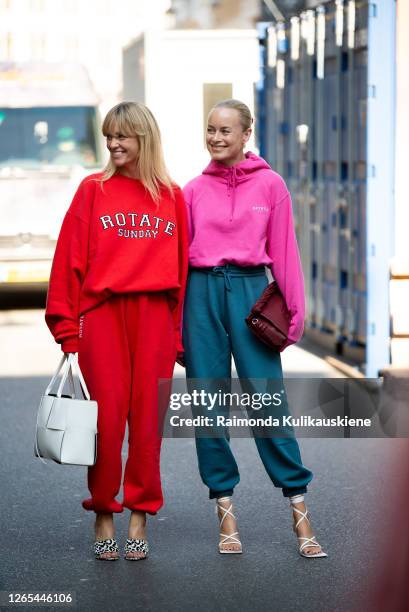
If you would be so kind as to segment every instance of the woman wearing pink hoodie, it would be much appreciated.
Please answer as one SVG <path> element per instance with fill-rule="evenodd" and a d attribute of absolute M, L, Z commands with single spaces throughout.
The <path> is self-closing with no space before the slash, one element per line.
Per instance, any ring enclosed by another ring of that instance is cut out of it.
<path fill-rule="evenodd" d="M 202 174 L 188 183 L 184 190 L 190 229 L 189 263 L 190 267 L 184 310 L 183 338 L 187 379 L 207 379 L 200 385 L 208 391 L 229 390 L 232 354 L 243 386 L 253 391 L 272 390 L 272 380 L 281 389 L 282 372 L 280 354 L 269 349 L 248 330 L 244 320 L 268 283 L 264 266 L 269 267 L 282 292 L 291 315 L 291 321 L 287 346 L 298 341 L 303 333 L 304 313 L 304 290 L 303 277 L 294 229 L 290 195 L 283 179 L 261 158 L 250 152 L 244 154 L 244 148 L 251 134 L 252 116 L 247 106 L 236 100 L 226 100 L 217 104 L 209 114 L 206 139 L 211 161 Z M 304 502 L 304 495 L 313 475 L 302 463 L 298 444 L 292 432 L 287 430 L 285 437 L 274 437 L 259 430 L 253 430 L 258 452 L 271 481 L 289 498 L 294 520 L 294 529 L 299 540 L 299 553 L 308 558 L 326 556 L 313 535 Z M 242 553 L 242 548 L 230 498 L 239 479 L 239 471 L 230 447 L 227 428 L 218 427 L 216 435 L 210 436 L 207 428 L 196 429 L 196 445 L 200 475 L 209 489 L 209 498 L 215 498 L 220 522 L 219 552 L 224 553 Z M 204 409 L 208 416 L 226 415 L 229 409 L 219 404 L 210 412 Z M 284 398 L 280 414 L 287 413 L 287 404 Z"/>

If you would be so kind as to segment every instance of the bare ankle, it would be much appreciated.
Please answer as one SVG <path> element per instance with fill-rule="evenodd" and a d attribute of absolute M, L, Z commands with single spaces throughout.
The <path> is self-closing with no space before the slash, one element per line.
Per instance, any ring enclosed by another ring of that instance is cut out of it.
<path fill-rule="evenodd" d="M 146 521 L 146 513 L 139 511 L 132 511 L 130 516 L 128 530 L 128 534 L 130 538 L 137 539 L 145 537 Z"/>
<path fill-rule="evenodd" d="M 110 539 L 114 538 L 114 530 L 113 515 L 109 514 L 97 513 L 95 521 L 95 531 L 96 539 L 99 540 Z"/>
<path fill-rule="evenodd" d="M 133 522 L 131 523 L 142 525 L 146 525 L 146 513 L 141 511 L 131 511 L 130 518 L 130 523 Z"/>

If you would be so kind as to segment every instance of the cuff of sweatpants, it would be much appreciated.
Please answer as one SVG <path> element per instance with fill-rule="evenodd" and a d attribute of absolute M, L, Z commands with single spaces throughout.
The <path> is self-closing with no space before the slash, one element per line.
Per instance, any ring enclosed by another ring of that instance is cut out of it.
<path fill-rule="evenodd" d="M 233 494 L 233 489 L 229 489 L 231 490 L 221 491 L 215 491 L 209 490 L 209 499 L 212 499 L 224 497 L 231 497 Z"/>
<path fill-rule="evenodd" d="M 301 487 L 303 488 L 286 489 L 282 489 L 282 490 L 284 497 L 292 497 L 298 495 L 306 494 L 307 492 L 307 487 Z"/>
<path fill-rule="evenodd" d="M 79 345 L 77 337 L 69 337 L 61 342 L 61 350 L 65 353 L 77 353 Z"/>
<path fill-rule="evenodd" d="M 116 501 L 115 499 L 104 502 L 100 501 L 95 502 L 92 498 L 88 498 L 84 500 L 83 499 L 82 504 L 83 508 L 88 511 L 93 511 L 96 513 L 120 513 L 124 511 L 123 505 Z"/>

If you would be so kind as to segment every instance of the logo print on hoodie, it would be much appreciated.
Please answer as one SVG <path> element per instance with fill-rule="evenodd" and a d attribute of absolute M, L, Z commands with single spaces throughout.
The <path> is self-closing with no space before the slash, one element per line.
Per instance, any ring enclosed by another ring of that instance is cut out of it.
<path fill-rule="evenodd" d="M 118 212 L 112 215 L 107 214 L 99 217 L 104 231 L 108 230 L 112 228 L 117 228 L 117 235 L 126 238 L 156 238 L 159 232 L 172 236 L 176 224 L 173 222 L 148 213 L 126 213 Z"/>
<path fill-rule="evenodd" d="M 253 211 L 260 212 L 269 212 L 269 208 L 266 206 L 261 206 L 253 205 L 252 208 Z"/>

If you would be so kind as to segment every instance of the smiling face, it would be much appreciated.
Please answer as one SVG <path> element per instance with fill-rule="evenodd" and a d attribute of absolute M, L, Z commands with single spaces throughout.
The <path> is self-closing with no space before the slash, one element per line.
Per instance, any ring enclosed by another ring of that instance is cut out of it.
<path fill-rule="evenodd" d="M 137 172 L 137 163 L 139 155 L 139 142 L 137 136 L 129 136 L 117 131 L 117 127 L 115 125 L 111 132 L 106 134 L 106 146 L 110 153 L 111 161 L 119 172 L 129 176 L 136 176 Z"/>
<path fill-rule="evenodd" d="M 238 110 L 224 107 L 218 107 L 213 109 L 209 115 L 206 136 L 206 142 L 207 148 L 213 160 L 218 161 L 228 166 L 231 166 L 241 161 L 245 158 L 243 150 L 251 135 L 251 128 L 244 130 L 240 120 L 240 114 Z"/>

